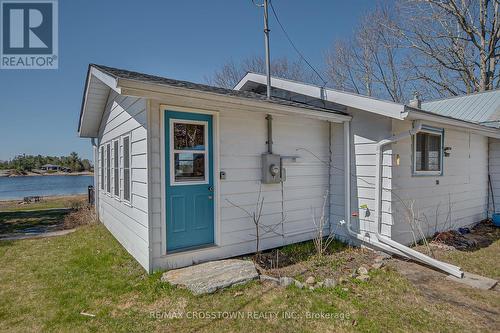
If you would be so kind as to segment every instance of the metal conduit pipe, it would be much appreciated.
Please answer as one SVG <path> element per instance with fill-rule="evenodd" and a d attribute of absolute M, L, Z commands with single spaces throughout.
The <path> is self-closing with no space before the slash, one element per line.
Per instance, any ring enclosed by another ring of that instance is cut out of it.
<path fill-rule="evenodd" d="M 273 118 L 271 114 L 267 114 L 266 118 L 265 118 L 267 121 L 267 139 L 268 153 L 271 154 L 273 153 L 273 147 L 272 149 L 273 143 L 273 136 L 272 132 L 273 122 L 272 124 Z"/>

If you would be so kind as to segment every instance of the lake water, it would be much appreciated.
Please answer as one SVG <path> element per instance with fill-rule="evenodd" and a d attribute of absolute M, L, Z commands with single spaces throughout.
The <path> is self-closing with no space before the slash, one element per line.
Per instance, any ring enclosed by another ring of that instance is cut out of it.
<path fill-rule="evenodd" d="M 0 200 L 10 200 L 21 199 L 27 196 L 44 196 L 67 195 L 82 194 L 87 193 L 88 187 L 89 185 L 93 185 L 93 176 L 28 176 L 24 177 L 0 177 Z"/>

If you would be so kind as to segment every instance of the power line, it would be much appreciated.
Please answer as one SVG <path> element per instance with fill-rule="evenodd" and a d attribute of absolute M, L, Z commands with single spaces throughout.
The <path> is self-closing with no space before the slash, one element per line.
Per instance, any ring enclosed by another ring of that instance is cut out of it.
<path fill-rule="evenodd" d="M 287 32 L 279 19 L 275 9 L 271 0 L 269 0 L 269 4 L 273 13 L 273 15 L 288 41 L 295 51 L 299 56 L 313 71 L 320 79 L 323 83 L 324 86 L 326 86 L 327 82 L 319 73 L 310 63 L 300 51 L 296 46 Z"/>

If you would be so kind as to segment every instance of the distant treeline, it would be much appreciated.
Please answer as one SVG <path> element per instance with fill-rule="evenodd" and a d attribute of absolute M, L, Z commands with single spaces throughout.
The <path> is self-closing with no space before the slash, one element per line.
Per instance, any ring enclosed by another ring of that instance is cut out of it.
<path fill-rule="evenodd" d="M 44 165 L 49 164 L 56 165 L 69 168 L 75 172 L 89 171 L 93 168 L 91 162 L 87 159 L 81 159 L 76 152 L 72 152 L 69 156 L 64 156 L 58 157 L 54 156 L 30 155 L 19 155 L 8 161 L 0 161 L 0 170 L 11 169 L 23 172 L 29 172 L 40 168 Z"/>

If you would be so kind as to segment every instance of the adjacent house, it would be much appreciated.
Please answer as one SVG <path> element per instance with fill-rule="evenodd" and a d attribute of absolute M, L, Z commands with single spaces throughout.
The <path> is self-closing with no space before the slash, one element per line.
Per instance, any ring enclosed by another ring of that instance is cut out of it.
<path fill-rule="evenodd" d="M 426 262 L 459 276 L 459 268 L 426 257 L 406 247 L 414 240 L 437 231 L 471 224 L 486 218 L 494 204 L 488 199 L 499 191 L 500 130 L 496 126 L 500 109 L 500 90 L 426 103 L 416 100 L 404 105 L 288 80 L 272 78 L 272 99 L 265 97 L 266 77 L 249 72 L 233 90 L 219 88 L 97 65 L 89 65 L 78 130 L 80 137 L 91 138 L 94 147 L 96 207 L 100 219 L 119 241 L 147 271 L 180 267 L 204 261 L 251 253 L 256 251 L 255 226 L 247 215 L 252 213 L 260 196 L 264 201 L 261 220 L 260 250 L 312 239 L 317 231 L 311 216 L 320 214 L 325 201 L 329 222 L 325 229 L 346 240 Z"/>

